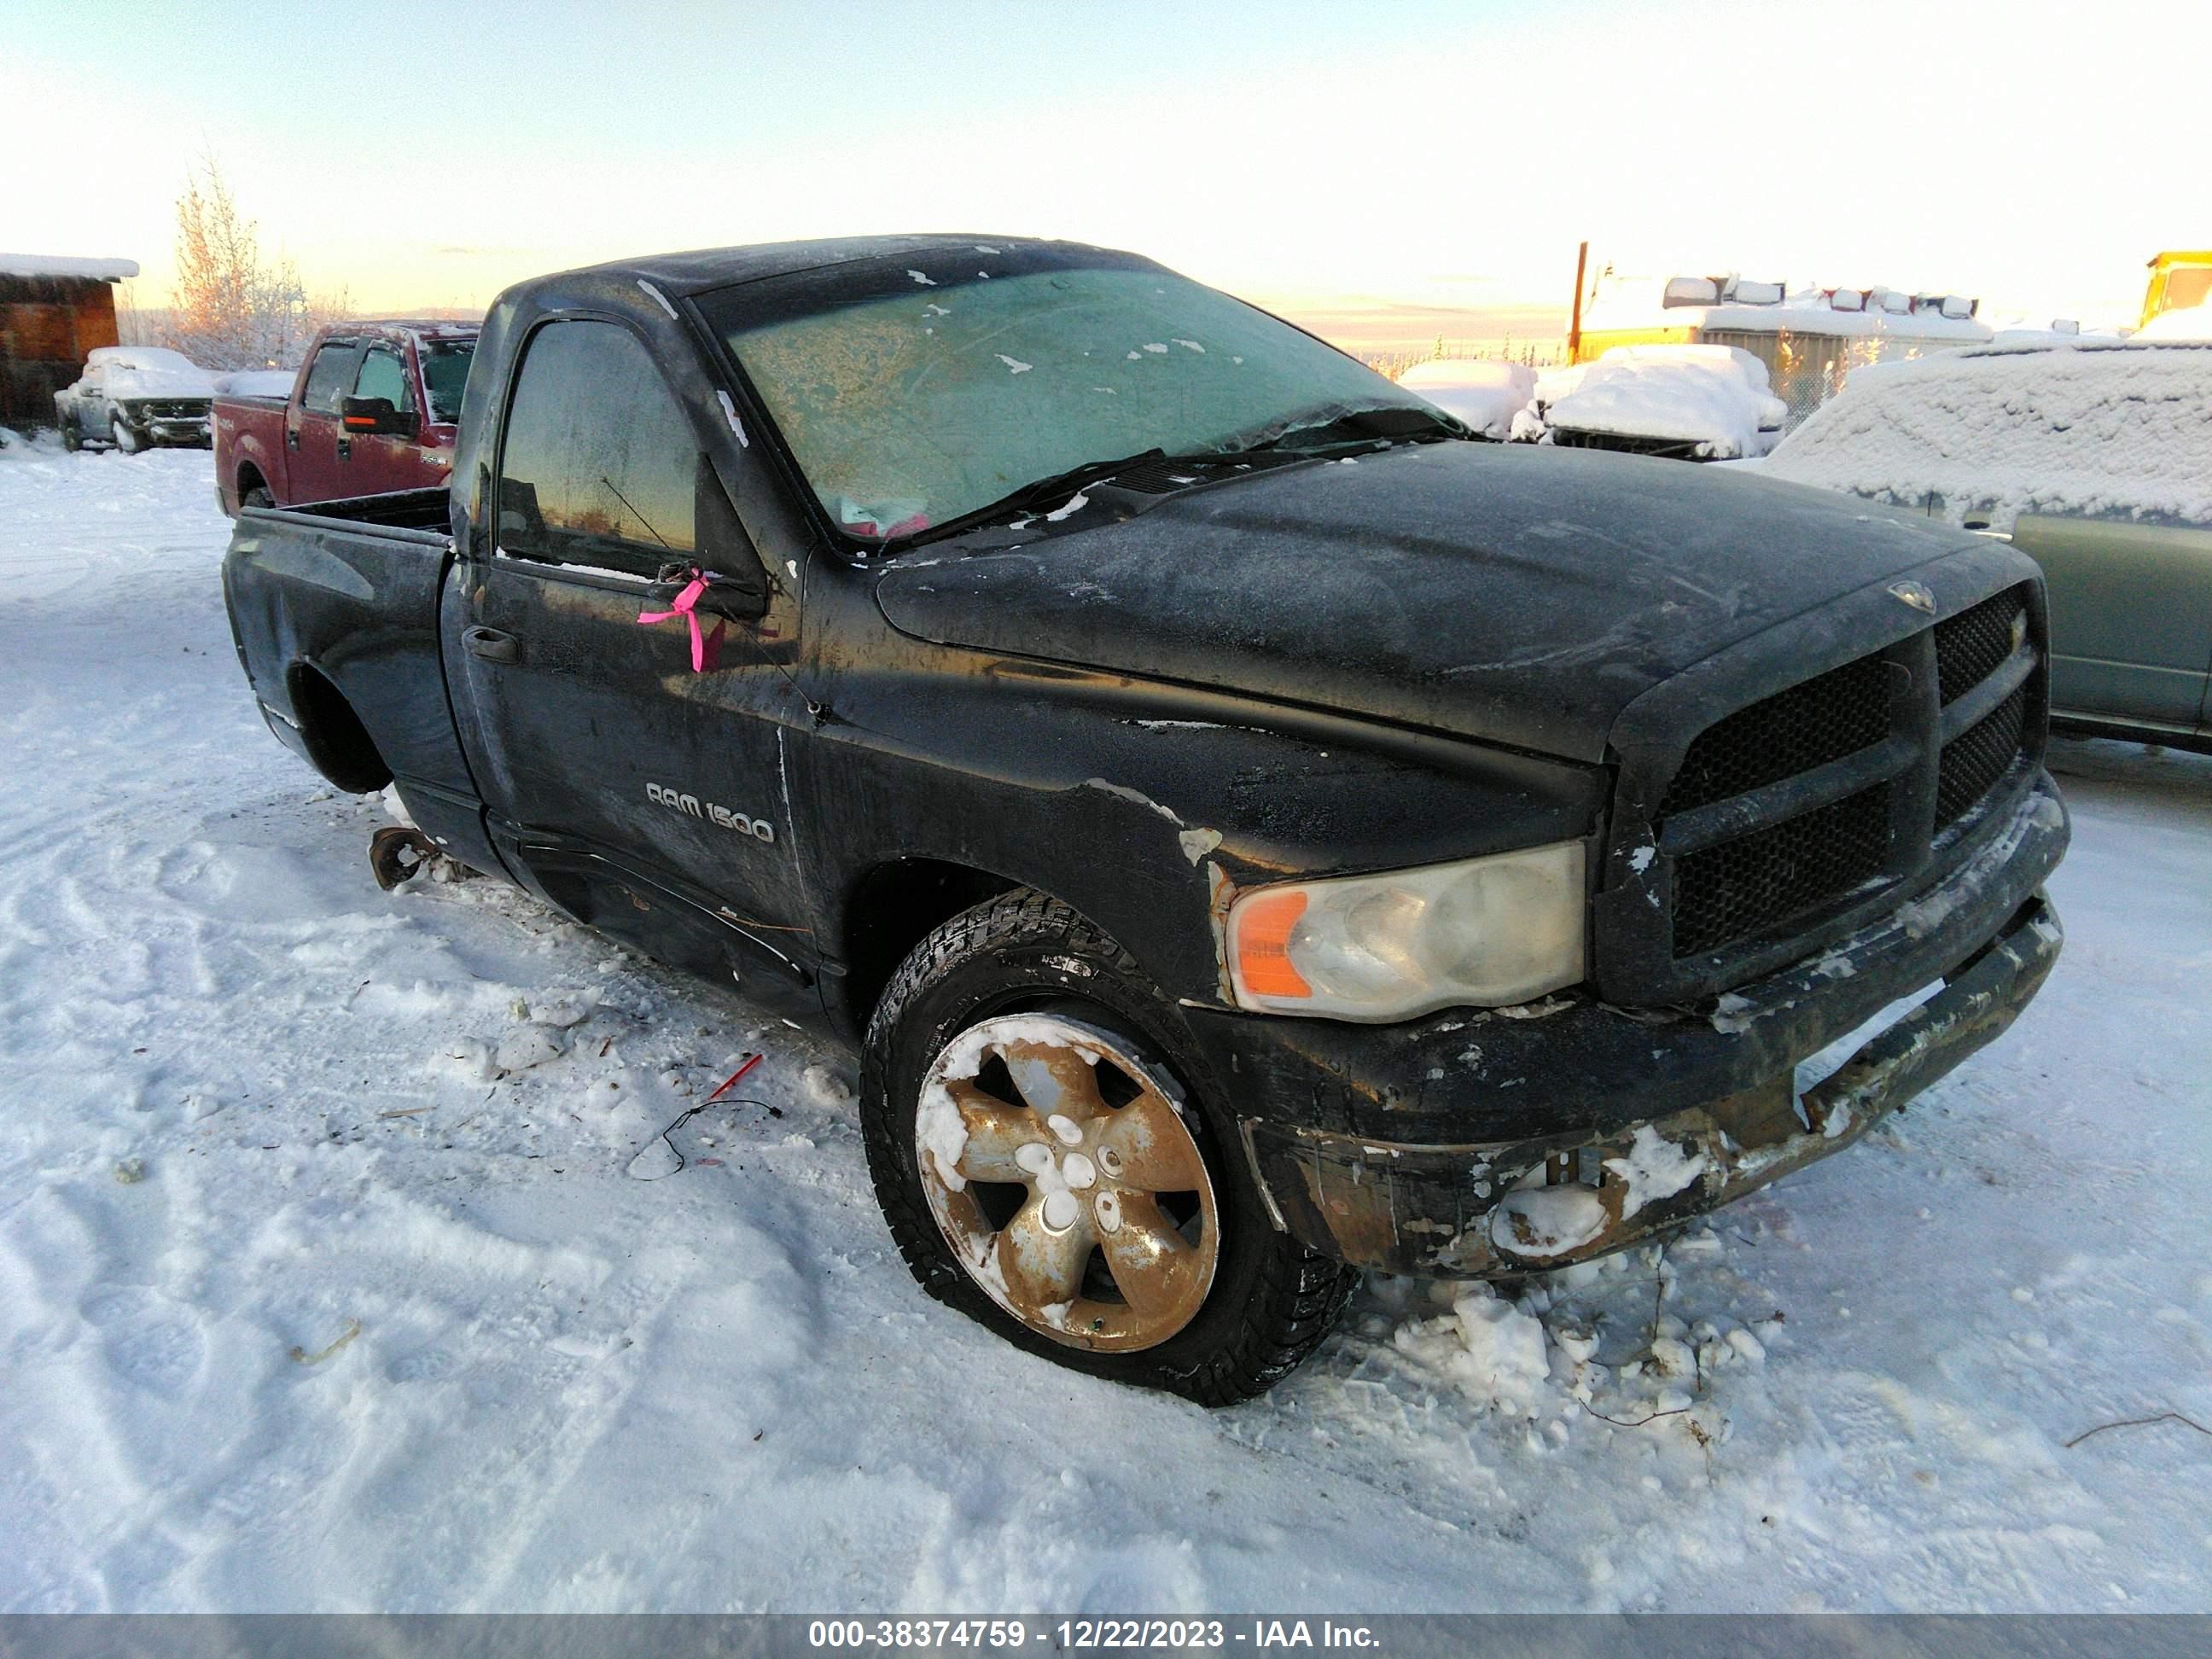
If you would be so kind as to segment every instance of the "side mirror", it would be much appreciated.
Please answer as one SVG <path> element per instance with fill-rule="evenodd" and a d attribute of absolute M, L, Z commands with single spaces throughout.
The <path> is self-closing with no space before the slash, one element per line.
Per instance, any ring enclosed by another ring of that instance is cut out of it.
<path fill-rule="evenodd" d="M 701 454 L 696 465 L 694 514 L 696 544 L 696 564 L 712 578 L 701 608 L 739 621 L 756 621 L 767 613 L 769 595 L 768 578 L 727 495 L 707 456 Z"/>
<path fill-rule="evenodd" d="M 342 402 L 342 426 L 349 435 L 398 435 L 412 438 L 418 429 L 418 419 L 414 412 L 398 410 L 388 398 L 346 397 Z"/>

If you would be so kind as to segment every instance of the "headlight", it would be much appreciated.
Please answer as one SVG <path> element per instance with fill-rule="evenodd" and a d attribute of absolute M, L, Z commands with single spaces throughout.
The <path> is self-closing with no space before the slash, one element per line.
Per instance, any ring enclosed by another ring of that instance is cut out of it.
<path fill-rule="evenodd" d="M 1367 1022 L 1400 1021 L 1449 1006 L 1502 1006 L 1524 1001 L 1578 981 L 1584 973 L 1584 850 L 1581 842 L 1571 842 L 1464 861 L 1370 876 L 1273 885 L 1247 891 L 1232 904 L 1227 921 L 1227 945 L 1235 1000 L 1246 1009 Z"/>

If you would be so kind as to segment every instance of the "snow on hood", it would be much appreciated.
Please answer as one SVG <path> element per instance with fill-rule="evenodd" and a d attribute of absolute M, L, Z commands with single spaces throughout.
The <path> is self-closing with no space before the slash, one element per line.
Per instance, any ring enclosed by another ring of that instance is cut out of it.
<path fill-rule="evenodd" d="M 1921 507 L 1935 496 L 1951 521 L 1988 514 L 1992 529 L 2008 530 L 2019 514 L 2119 514 L 2212 526 L 2212 345 L 2139 345 L 2129 343 L 2019 349 L 1983 349 L 1865 368 L 1766 459 L 1765 476 Z"/>
<path fill-rule="evenodd" d="M 1542 377 L 1537 387 L 1547 424 L 1556 428 L 1697 444 L 1704 456 L 1727 459 L 1762 453 L 1787 416 L 1786 406 L 1770 392 L 1765 367 L 1754 355 L 1735 347 L 1699 344 L 1614 347 L 1596 362 Z"/>
<path fill-rule="evenodd" d="M 1455 416 L 1482 435 L 1502 441 L 1510 437 L 1515 416 L 1528 406 L 1536 393 L 1536 375 L 1530 367 L 1505 361 L 1437 359 L 1412 366 L 1397 383 Z"/>

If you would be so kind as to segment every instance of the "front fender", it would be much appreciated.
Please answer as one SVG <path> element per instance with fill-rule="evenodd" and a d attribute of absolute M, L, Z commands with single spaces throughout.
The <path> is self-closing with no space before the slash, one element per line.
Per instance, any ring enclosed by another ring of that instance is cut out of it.
<path fill-rule="evenodd" d="M 1122 943 L 1168 994 L 1197 1006 L 1227 1006 L 1218 921 L 1237 890 L 1267 881 L 1425 864 L 1594 834 L 1602 809 L 1602 775 L 1581 768 L 1236 696 L 939 647 L 919 647 L 907 661 L 842 670 L 832 685 L 829 717 L 809 744 L 793 800 L 829 909 L 823 937 L 848 938 L 853 899 L 872 870 L 900 859 L 926 858 L 985 872 L 1060 898 Z"/>

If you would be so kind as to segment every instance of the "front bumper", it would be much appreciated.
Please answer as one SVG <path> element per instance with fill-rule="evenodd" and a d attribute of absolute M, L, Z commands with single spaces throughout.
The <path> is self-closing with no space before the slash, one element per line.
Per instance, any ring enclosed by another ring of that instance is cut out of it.
<path fill-rule="evenodd" d="M 1392 1029 L 1214 1016 L 1193 1021 L 1239 1096 L 1244 1150 L 1279 1223 L 1304 1242 L 1358 1267 L 1432 1277 L 1492 1276 L 1558 1267 L 1618 1250 L 1841 1149 L 2006 1030 L 2048 976 L 2063 939 L 2041 886 L 2067 844 L 2067 819 L 2054 787 L 2041 777 L 1950 878 L 1830 951 L 1730 994 L 1705 1015 L 1571 1002 L 1521 1018 L 1461 1013 Z M 1796 1066 L 1900 1000 L 1940 979 L 1943 988 L 1870 1040 L 1825 1080 L 1799 1097 Z"/>

